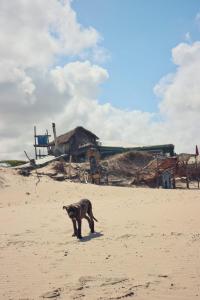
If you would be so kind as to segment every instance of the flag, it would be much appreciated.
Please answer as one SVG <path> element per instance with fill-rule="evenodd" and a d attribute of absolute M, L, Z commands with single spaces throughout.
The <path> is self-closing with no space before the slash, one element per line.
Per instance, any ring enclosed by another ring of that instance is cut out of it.
<path fill-rule="evenodd" d="M 198 146 L 196 144 L 196 156 L 200 155 L 199 154 Z"/>

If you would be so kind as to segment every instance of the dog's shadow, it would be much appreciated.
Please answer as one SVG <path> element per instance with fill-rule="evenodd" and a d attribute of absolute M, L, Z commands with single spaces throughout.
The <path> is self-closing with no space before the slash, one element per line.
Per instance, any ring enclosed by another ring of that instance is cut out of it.
<path fill-rule="evenodd" d="M 103 234 L 102 232 L 93 232 L 95 233 L 91 233 L 87 236 L 81 237 L 83 238 L 78 241 L 82 242 L 87 242 L 93 239 L 98 238 L 104 235 Z"/>

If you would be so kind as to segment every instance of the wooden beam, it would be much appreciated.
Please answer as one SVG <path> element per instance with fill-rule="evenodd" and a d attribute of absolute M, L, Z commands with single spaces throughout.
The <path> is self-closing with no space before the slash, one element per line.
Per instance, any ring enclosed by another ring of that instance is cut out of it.
<path fill-rule="evenodd" d="M 34 140 L 36 146 L 37 139 L 36 141 L 36 126 L 34 126 Z M 35 159 L 37 160 L 37 149 L 35 146 Z"/>

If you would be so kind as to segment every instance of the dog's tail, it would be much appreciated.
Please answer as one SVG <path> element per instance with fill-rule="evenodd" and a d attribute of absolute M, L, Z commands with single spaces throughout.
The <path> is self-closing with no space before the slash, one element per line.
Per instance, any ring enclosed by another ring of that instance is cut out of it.
<path fill-rule="evenodd" d="M 93 215 L 92 213 L 92 217 L 97 223 L 98 221 Z"/>
<path fill-rule="evenodd" d="M 92 210 L 92 204 L 88 199 L 89 203 L 89 208 L 88 206 L 90 214 L 95 221 L 98 222 L 98 221 L 94 216 Z"/>

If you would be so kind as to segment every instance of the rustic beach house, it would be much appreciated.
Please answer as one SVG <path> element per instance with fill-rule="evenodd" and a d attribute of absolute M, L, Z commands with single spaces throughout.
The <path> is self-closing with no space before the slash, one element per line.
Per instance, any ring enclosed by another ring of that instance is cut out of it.
<path fill-rule="evenodd" d="M 54 141 L 50 142 L 49 145 L 49 154 L 53 155 L 58 156 L 62 154 L 67 154 L 68 156 L 72 155 L 72 160 L 77 161 L 84 160 L 86 154 L 86 150 L 90 147 L 97 147 L 99 138 L 93 133 L 83 127 L 80 126 L 66 133 L 59 136 L 56 135 L 56 130 L 54 122 L 53 124 Z"/>

